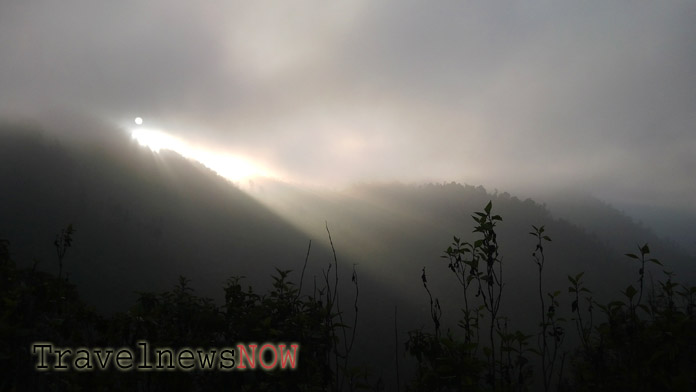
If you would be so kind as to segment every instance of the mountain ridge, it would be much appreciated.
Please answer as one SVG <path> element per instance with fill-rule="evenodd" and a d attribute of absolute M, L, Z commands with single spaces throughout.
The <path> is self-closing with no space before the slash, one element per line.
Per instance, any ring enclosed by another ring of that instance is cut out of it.
<path fill-rule="evenodd" d="M 594 266 L 581 258 L 613 257 L 617 274 L 625 267 L 616 259 L 640 242 L 648 242 L 668 259 L 689 258 L 682 251 L 672 249 L 659 238 L 616 209 L 596 199 L 566 200 L 566 206 L 554 201 L 550 207 L 530 199 L 521 200 L 506 192 L 489 193 L 482 187 L 456 183 L 431 184 L 367 183 L 354 185 L 341 191 L 304 190 L 291 184 L 269 179 L 256 179 L 254 188 L 245 192 L 202 165 L 167 151 L 156 153 L 124 137 L 111 137 L 76 146 L 64 144 L 58 135 L 43 136 L 24 130 L 14 134 L 5 128 L 3 132 L 1 178 L 8 190 L 0 201 L 5 206 L 0 233 L 13 239 L 13 230 L 25 237 L 18 241 L 22 253 L 31 253 L 31 249 L 45 249 L 37 256 L 51 264 L 50 241 L 59 228 L 71 222 L 76 224 L 78 242 L 100 241 L 86 254 L 80 255 L 79 246 L 74 247 L 75 258 L 98 258 L 116 264 L 116 258 L 107 255 L 121 249 L 137 260 L 158 257 L 171 261 L 168 271 L 175 267 L 190 271 L 185 259 L 214 259 L 215 270 L 221 273 L 225 258 L 255 259 L 254 266 L 282 263 L 280 255 L 295 254 L 295 270 L 300 263 L 309 239 L 315 239 L 315 251 L 327 258 L 326 225 L 331 230 L 340 254 L 347 255 L 350 262 L 359 264 L 368 274 L 389 275 L 402 286 L 415 279 L 424 260 L 438 259 L 452 235 L 467 237 L 471 214 L 491 200 L 497 213 L 504 217 L 500 238 L 510 243 L 511 254 L 518 259 L 529 259 L 533 240 L 525 235 L 531 225 L 547 225 L 550 236 L 559 238 L 558 246 L 568 253 L 576 253 L 569 265 L 577 269 Z M 411 270 L 396 277 L 391 272 L 396 265 L 408 265 Z M 101 237 L 95 234 L 95 227 L 109 227 L 110 235 Z M 109 245 L 109 237 L 116 241 L 128 241 L 131 248 Z M 89 223 L 82 235 L 77 217 L 85 217 Z M 43 238 L 48 247 L 27 240 L 31 235 Z M 182 245 L 182 250 L 166 252 L 151 250 Z M 589 254 L 582 248 L 599 248 L 597 255 Z M 38 232 L 29 229 L 27 223 L 33 220 Z M 581 238 L 581 246 L 570 241 L 572 237 Z M 236 264 L 243 275 L 249 267 Z M 236 239 L 241 245 L 237 248 L 229 245 Z"/>

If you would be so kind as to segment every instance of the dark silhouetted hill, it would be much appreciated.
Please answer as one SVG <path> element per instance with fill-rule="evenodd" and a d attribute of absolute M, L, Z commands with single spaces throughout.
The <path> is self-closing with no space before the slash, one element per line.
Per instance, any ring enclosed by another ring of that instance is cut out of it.
<path fill-rule="evenodd" d="M 461 290 L 441 256 L 456 234 L 465 241 L 474 241 L 472 214 L 492 201 L 494 213 L 504 217 L 498 228 L 505 278 L 502 310 L 522 327 L 533 330 L 539 320 L 529 315 L 537 309 L 537 270 L 531 255 L 535 245 L 530 225 L 543 226 L 553 241 L 547 245 L 544 291 L 567 290 L 567 275 L 584 271 L 586 284 L 599 299 L 617 296 L 617 290 L 637 281 L 636 266 L 623 255 L 648 241 L 654 255 L 665 263 L 666 268 L 692 276 L 694 260 L 618 210 L 598 200 L 569 195 L 546 206 L 529 199 L 523 200 L 507 193 L 491 193 L 480 187 L 455 183 L 415 185 L 398 184 L 358 184 L 337 192 L 305 187 L 268 179 L 257 179 L 244 191 L 205 167 L 171 152 L 155 153 L 131 140 L 123 131 L 92 123 L 64 138 L 62 133 L 5 123 L 0 131 L 0 237 L 10 241 L 14 259 L 25 266 L 38 261 L 38 269 L 56 273 L 57 263 L 53 241 L 59 230 L 71 222 L 76 229 L 74 243 L 66 257 L 64 270 L 88 303 L 108 312 L 134 303 L 136 291 L 167 290 L 180 274 L 189 278 L 199 294 L 220 299 L 222 283 L 232 275 L 250 276 L 250 283 L 266 284 L 275 267 L 293 270 L 297 282 L 309 241 L 314 239 L 305 288 L 311 285 L 331 259 L 325 228 L 328 221 L 344 278 L 356 264 L 360 279 L 360 320 L 356 356 L 374 364 L 392 360 L 394 349 L 383 342 L 393 340 L 393 308 L 400 307 L 400 331 L 429 326 L 429 303 L 420 281 L 422 267 L 426 267 L 432 291 L 443 303 L 443 324 L 454 328 L 460 316 Z M 344 300 L 352 301 L 349 285 Z M 651 267 L 650 273 L 661 275 L 660 269 Z"/>

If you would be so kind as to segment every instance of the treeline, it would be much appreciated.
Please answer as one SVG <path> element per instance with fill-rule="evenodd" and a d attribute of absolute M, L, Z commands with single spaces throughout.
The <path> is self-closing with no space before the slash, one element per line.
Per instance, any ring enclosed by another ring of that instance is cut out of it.
<path fill-rule="evenodd" d="M 374 370 L 358 365 L 361 359 L 350 357 L 357 330 L 361 303 L 372 300 L 359 297 L 358 273 L 354 270 L 348 285 L 335 256 L 318 279 L 305 277 L 303 267 L 298 284 L 290 280 L 290 271 L 276 269 L 270 289 L 263 293 L 244 285 L 243 277 L 232 277 L 225 282 L 223 304 L 196 295 L 185 277 L 181 277 L 172 290 L 158 293 L 141 292 L 129 311 L 106 317 L 80 300 L 75 286 L 62 276 L 74 233 L 71 226 L 60 232 L 54 243 L 60 266 L 58 277 L 32 268 L 18 268 L 12 260 L 8 241 L 0 241 L 0 373 L 0 390 L 137 390 L 150 391 L 231 389 L 236 390 L 338 391 L 381 390 L 455 391 L 463 390 L 506 391 L 696 390 L 696 288 L 680 284 L 668 270 L 657 280 L 652 275 L 665 267 L 651 255 L 647 243 L 625 257 L 636 264 L 636 284 L 616 288 L 622 297 L 605 303 L 594 299 L 591 289 L 584 285 L 582 272 L 571 274 L 566 287 L 546 287 L 544 279 L 545 249 L 553 240 L 543 227 L 531 226 L 536 245 L 530 255 L 539 273 L 535 293 L 528 294 L 537 304 L 538 329 L 526 332 L 515 327 L 517 321 L 499 311 L 507 297 L 521 294 L 506 292 L 505 262 L 499 252 L 497 226 L 504 218 L 493 213 L 490 201 L 482 211 L 473 213 L 475 240 L 468 242 L 456 237 L 443 255 L 443 268 L 448 268 L 461 287 L 461 318 L 456 328 L 443 325 L 437 287 L 429 287 L 426 267 L 421 276 L 424 292 L 429 299 L 432 328 L 409 331 L 407 341 L 400 342 L 416 369 L 407 376 L 397 376 L 395 385 L 385 385 Z M 50 342 L 58 347 L 136 347 L 144 339 L 153 347 L 185 348 L 233 347 L 240 342 L 279 342 L 300 344 L 297 370 L 251 371 L 201 371 L 147 372 L 114 370 L 85 372 L 36 371 L 37 356 L 30 350 L 34 342 Z M 392 366 L 399 375 L 399 354 Z"/>

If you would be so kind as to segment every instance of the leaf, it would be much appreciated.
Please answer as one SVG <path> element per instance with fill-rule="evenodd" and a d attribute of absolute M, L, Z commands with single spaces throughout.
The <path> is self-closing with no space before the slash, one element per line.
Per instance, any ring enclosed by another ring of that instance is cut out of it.
<path fill-rule="evenodd" d="M 607 308 L 619 307 L 625 306 L 625 303 L 621 301 L 613 301 L 609 303 L 608 304 Z"/>
<path fill-rule="evenodd" d="M 624 292 L 624 295 L 630 300 L 634 297 L 637 292 L 637 290 L 631 285 L 629 285 Z"/>
<path fill-rule="evenodd" d="M 492 208 L 492 201 L 489 201 L 484 210 L 485 210 L 486 214 L 490 214 L 490 212 Z"/>
<path fill-rule="evenodd" d="M 629 253 L 627 253 L 624 255 L 630 258 L 636 259 L 640 259 L 639 258 L 637 255 Z"/>

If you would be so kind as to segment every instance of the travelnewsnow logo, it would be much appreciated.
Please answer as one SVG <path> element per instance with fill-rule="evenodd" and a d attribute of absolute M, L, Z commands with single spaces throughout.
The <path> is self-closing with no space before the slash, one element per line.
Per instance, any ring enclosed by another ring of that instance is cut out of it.
<path fill-rule="evenodd" d="M 238 344 L 234 347 L 201 349 L 185 347 L 177 350 L 167 347 L 150 348 L 148 341 L 138 341 L 136 351 L 129 348 L 60 348 L 48 342 L 38 342 L 31 345 L 32 355 L 37 357 L 35 369 L 41 371 L 66 371 L 70 370 L 85 371 L 100 371 L 114 369 L 125 371 L 174 371 L 207 370 L 214 371 L 257 370 L 272 371 L 278 369 L 297 369 L 299 344 L 278 344 L 266 343 L 259 345 L 255 343 L 247 344 Z"/>

